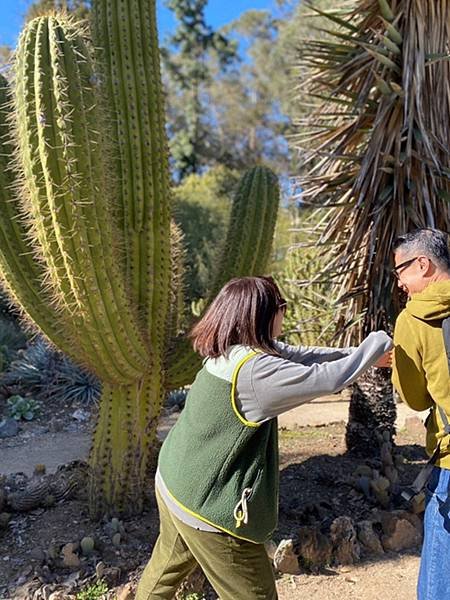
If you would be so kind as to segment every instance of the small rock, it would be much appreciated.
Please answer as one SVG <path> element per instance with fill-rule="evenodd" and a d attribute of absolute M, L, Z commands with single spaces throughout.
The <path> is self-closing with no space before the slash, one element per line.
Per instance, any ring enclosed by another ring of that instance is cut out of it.
<path fill-rule="evenodd" d="M 45 559 L 45 553 L 42 549 L 38 547 L 35 547 L 31 549 L 30 553 L 30 557 L 36 560 L 40 561 Z"/>
<path fill-rule="evenodd" d="M 368 553 L 373 554 L 378 556 L 384 554 L 384 550 L 379 537 L 376 533 L 374 529 L 373 525 L 371 521 L 365 520 L 357 523 L 357 535 L 358 539 L 364 548 Z"/>
<path fill-rule="evenodd" d="M 287 540 L 282 540 L 277 549 L 273 560 L 275 569 L 284 574 L 289 574 L 296 575 L 300 574 L 298 558 L 294 551 L 294 546 L 292 538 Z"/>
<path fill-rule="evenodd" d="M 131 584 L 127 584 L 120 588 L 119 587 L 119 591 L 117 593 L 117 600 L 133 600 L 134 596 L 134 593 L 133 593 Z"/>
<path fill-rule="evenodd" d="M 334 559 L 337 564 L 353 564 L 359 561 L 360 557 L 360 545 L 357 539 L 357 535 L 352 520 L 348 517 L 343 516 L 335 519 L 331 525 L 330 530 L 331 538 L 333 545 Z"/>
<path fill-rule="evenodd" d="M 98 562 L 95 568 L 96 572 L 97 579 L 103 579 L 104 574 L 106 567 L 105 563 L 103 561 L 99 561 L 101 562 Z"/>
<path fill-rule="evenodd" d="M 68 577 L 61 579 L 60 583 L 61 583 L 67 593 L 73 591 L 77 587 L 81 577 L 81 571 L 78 571 L 73 573 Z"/>
<path fill-rule="evenodd" d="M 34 468 L 34 476 L 41 476 L 45 474 L 46 472 L 46 465 L 44 464 L 36 464 Z"/>
<path fill-rule="evenodd" d="M 73 543 L 69 543 L 62 547 L 63 563 L 64 567 L 71 568 L 78 568 L 80 565 L 80 560 L 78 556 L 74 552 L 77 546 L 77 545 Z"/>
<path fill-rule="evenodd" d="M 4 438 L 13 437 L 18 434 L 19 428 L 18 422 L 12 418 L 6 418 L 0 422 L 0 438 Z"/>
<path fill-rule="evenodd" d="M 68 600 L 68 597 L 66 591 L 64 591 L 58 590 L 51 593 L 48 599 L 49 600 Z"/>
<path fill-rule="evenodd" d="M 275 542 L 271 539 L 266 542 L 265 543 L 265 547 L 267 554 L 272 561 L 273 561 L 277 548 L 277 546 Z"/>
<path fill-rule="evenodd" d="M 112 587 L 117 586 L 120 580 L 121 574 L 121 569 L 118 567 L 109 567 L 104 569 L 103 578 L 110 587 Z"/>
<path fill-rule="evenodd" d="M 298 534 L 298 540 L 295 549 L 298 555 L 300 564 L 309 570 L 314 572 L 324 567 L 330 563 L 332 554 L 332 547 L 330 541 L 325 535 L 321 533 L 318 527 L 300 527 Z"/>
<path fill-rule="evenodd" d="M 397 552 L 401 550 L 404 550 L 416 547 L 420 545 L 422 541 L 422 536 L 420 533 L 409 520 L 397 518 L 394 522 L 393 529 L 389 534 L 383 535 L 381 539 L 384 549 Z"/>
<path fill-rule="evenodd" d="M 80 422 L 85 422 L 89 420 L 90 418 L 90 414 L 86 411 L 82 409 L 78 409 L 72 413 L 72 418 Z"/>

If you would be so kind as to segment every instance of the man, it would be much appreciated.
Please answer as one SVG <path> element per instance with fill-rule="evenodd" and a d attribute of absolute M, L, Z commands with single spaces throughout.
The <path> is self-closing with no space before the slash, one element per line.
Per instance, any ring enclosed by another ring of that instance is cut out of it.
<path fill-rule="evenodd" d="M 450 259 L 447 234 L 435 229 L 419 229 L 398 238 L 394 246 L 394 273 L 398 280 L 398 285 L 407 295 L 409 300 L 397 319 L 394 335 L 393 383 L 403 400 L 414 410 L 432 409 L 426 425 L 426 446 L 428 454 L 432 456 L 441 439 L 438 455 L 426 488 L 426 507 L 424 521 L 424 538 L 418 584 L 418 600 L 442 600 L 450 597 L 450 435 L 446 434 L 439 406 L 450 421 L 450 379 L 442 329 L 442 320 L 450 315 Z"/>

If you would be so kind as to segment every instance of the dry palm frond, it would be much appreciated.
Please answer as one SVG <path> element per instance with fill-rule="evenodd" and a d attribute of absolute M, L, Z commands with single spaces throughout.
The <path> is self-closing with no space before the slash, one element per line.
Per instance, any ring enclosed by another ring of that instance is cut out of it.
<path fill-rule="evenodd" d="M 330 216 L 318 240 L 329 256 L 325 274 L 333 279 L 335 292 L 340 301 L 339 322 L 345 338 L 357 338 L 374 328 L 387 327 L 394 313 L 394 285 L 390 273 L 392 242 L 398 235 L 418 227 L 431 226 L 450 232 L 450 0 L 367 0 L 353 0 L 329 11 L 320 11 L 322 24 L 325 18 L 330 26 L 319 32 L 316 40 L 305 42 L 301 54 L 299 70 L 310 73 L 306 85 L 302 86 L 302 99 L 308 91 L 307 101 L 317 106 L 310 116 L 299 123 L 299 133 L 293 141 L 303 157 L 303 171 L 308 174 L 300 178 L 305 203 L 328 208 Z"/>

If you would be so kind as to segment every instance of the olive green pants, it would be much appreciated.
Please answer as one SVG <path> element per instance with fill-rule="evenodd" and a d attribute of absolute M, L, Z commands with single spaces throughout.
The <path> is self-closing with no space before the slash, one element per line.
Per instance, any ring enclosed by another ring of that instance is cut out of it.
<path fill-rule="evenodd" d="M 135 600 L 172 599 L 184 578 L 199 565 L 221 600 L 277 600 L 277 595 L 272 567 L 264 546 L 240 540 L 229 535 L 199 531 L 183 523 L 170 512 L 163 501 L 157 496 L 160 518 L 160 533 L 154 548 L 151 558 L 144 571 L 138 586 Z"/>

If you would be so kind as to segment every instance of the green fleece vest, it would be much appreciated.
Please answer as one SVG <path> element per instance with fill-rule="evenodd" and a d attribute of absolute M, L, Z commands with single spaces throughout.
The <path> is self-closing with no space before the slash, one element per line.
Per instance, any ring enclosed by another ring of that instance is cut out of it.
<path fill-rule="evenodd" d="M 163 444 L 159 457 L 159 471 L 170 495 L 181 508 L 201 520 L 233 536 L 256 543 L 261 543 L 268 539 L 277 525 L 279 480 L 277 419 L 272 419 L 261 424 L 246 421 L 237 409 L 235 399 L 236 380 L 240 367 L 255 354 L 251 353 L 236 366 L 231 383 L 213 375 L 204 366 L 199 372 L 187 396 L 185 408 Z"/>

